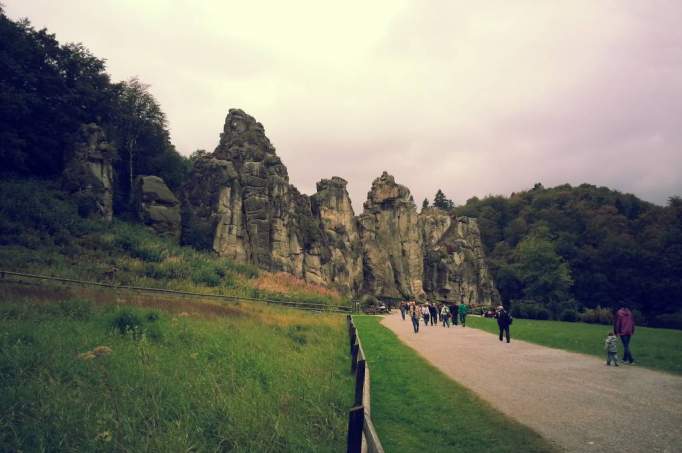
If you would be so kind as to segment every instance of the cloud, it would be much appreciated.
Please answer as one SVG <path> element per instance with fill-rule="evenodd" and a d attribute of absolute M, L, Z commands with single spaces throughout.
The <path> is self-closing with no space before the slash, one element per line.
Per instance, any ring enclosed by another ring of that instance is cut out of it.
<path fill-rule="evenodd" d="M 288 168 L 292 182 L 306 193 L 314 191 L 316 180 L 336 174 L 347 179 L 356 211 L 360 209 L 372 180 L 386 170 L 411 189 L 417 202 L 441 189 L 459 204 L 472 196 L 520 191 L 541 180 L 546 186 L 564 183 L 606 185 L 662 204 L 669 195 L 682 193 L 682 115 L 682 3 L 675 1 L 630 2 L 577 0 L 569 2 L 506 1 L 472 2 L 460 1 L 292 2 L 150 1 L 54 2 L 27 0 L 5 7 L 10 17 L 27 16 L 38 26 L 46 26 L 64 41 L 81 41 L 99 56 L 106 57 L 114 79 L 136 75 L 149 84 L 167 113 L 173 139 L 181 153 L 214 148 L 228 108 L 241 107 L 261 121 Z"/>

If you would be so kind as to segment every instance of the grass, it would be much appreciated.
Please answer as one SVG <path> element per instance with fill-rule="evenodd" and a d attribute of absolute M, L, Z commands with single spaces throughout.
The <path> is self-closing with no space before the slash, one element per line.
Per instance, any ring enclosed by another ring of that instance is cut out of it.
<path fill-rule="evenodd" d="M 532 430 L 506 417 L 488 404 L 429 364 L 410 348 L 401 343 L 394 333 L 381 325 L 377 317 L 355 316 L 354 320 L 359 331 L 371 373 L 372 417 L 386 452 L 492 452 L 541 452 L 556 451 L 551 445 Z"/>
<path fill-rule="evenodd" d="M 196 303 L 182 305 L 183 312 L 106 304 L 80 299 L 47 302 L 34 297 L 25 299 L 3 294 L 0 306 L 0 451 L 341 451 L 345 449 L 348 409 L 352 403 L 352 379 L 348 373 L 347 333 L 343 316 L 312 314 L 244 304 L 221 309 Z"/>
<path fill-rule="evenodd" d="M 212 253 L 181 246 L 153 232 L 141 225 L 116 219 L 111 223 L 81 218 L 75 202 L 59 190 L 54 181 L 7 180 L 0 183 L 0 267 L 7 270 L 41 274 L 84 280 L 114 282 L 123 285 L 163 288 L 209 294 L 339 305 L 349 305 L 349 300 L 337 292 L 320 286 L 312 285 L 287 274 L 272 274 L 261 271 L 253 265 L 235 262 Z M 110 270 L 117 269 L 113 280 Z"/>
<path fill-rule="evenodd" d="M 512 338 L 518 339 L 541 345 L 605 358 L 604 341 L 611 326 L 580 323 L 518 319 L 514 319 L 511 329 Z M 637 327 L 630 345 L 634 358 L 638 364 L 650 368 L 675 373 L 682 374 L 682 331 L 668 329 Z M 499 332 L 495 319 L 476 317 L 469 317 L 466 325 L 496 334 Z M 619 342 L 619 357 L 622 357 L 622 348 Z"/>

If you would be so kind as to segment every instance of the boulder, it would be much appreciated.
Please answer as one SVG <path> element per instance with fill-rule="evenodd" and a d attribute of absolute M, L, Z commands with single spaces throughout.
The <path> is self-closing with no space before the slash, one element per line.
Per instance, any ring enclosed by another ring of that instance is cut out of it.
<path fill-rule="evenodd" d="M 115 153 L 115 149 L 106 139 L 104 131 L 95 123 L 81 125 L 76 137 L 73 147 L 67 156 L 67 161 L 62 177 L 62 186 L 65 191 L 73 195 L 78 204 L 80 214 L 86 217 L 97 217 L 111 222 L 113 215 L 113 172 L 112 163 Z"/>
<path fill-rule="evenodd" d="M 137 176 L 135 180 L 134 191 L 134 197 L 136 208 L 138 218 L 146 225 L 150 227 L 156 232 L 179 240 L 181 227 L 180 203 L 165 183 L 163 179 L 157 176 Z"/>

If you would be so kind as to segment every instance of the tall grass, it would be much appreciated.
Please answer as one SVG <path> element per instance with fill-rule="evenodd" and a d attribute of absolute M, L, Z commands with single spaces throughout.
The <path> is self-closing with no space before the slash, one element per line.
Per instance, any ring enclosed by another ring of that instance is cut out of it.
<path fill-rule="evenodd" d="M 178 313 L 127 307 L 103 306 L 80 300 L 68 300 L 57 303 L 2 299 L 0 309 L 0 450 L 12 451 L 344 451 L 348 407 L 352 404 L 352 382 L 347 370 L 344 318 L 257 307 L 235 313 L 230 317 L 218 317 L 211 311 Z"/>

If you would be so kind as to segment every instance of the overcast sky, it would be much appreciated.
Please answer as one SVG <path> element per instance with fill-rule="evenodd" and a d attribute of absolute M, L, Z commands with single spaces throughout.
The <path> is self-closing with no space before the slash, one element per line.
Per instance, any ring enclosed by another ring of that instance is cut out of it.
<path fill-rule="evenodd" d="M 241 108 L 259 120 L 288 168 L 291 180 L 303 193 L 314 193 L 316 180 L 337 175 L 347 179 L 355 210 L 360 210 L 373 179 L 386 170 L 411 189 L 417 203 L 441 189 L 459 205 L 471 197 L 516 192 L 540 182 L 547 186 L 588 182 L 635 194 L 662 205 L 670 195 L 682 195 L 682 0 L 453 1 L 365 0 L 324 1 L 126 0 L 2 0 L 10 18 L 28 17 L 36 27 L 47 27 L 62 42 L 81 42 L 99 57 L 105 58 L 114 82 L 136 76 L 148 84 L 167 115 L 173 142 L 185 156 L 199 148 L 213 151 L 229 107 Z"/>

